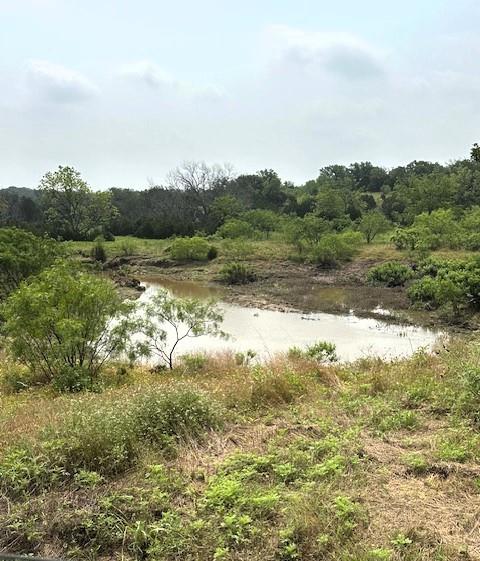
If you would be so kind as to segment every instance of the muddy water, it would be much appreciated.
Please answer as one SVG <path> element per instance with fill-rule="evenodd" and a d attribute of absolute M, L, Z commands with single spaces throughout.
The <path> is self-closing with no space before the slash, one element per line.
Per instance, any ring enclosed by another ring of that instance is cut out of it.
<path fill-rule="evenodd" d="M 329 341 L 336 345 L 339 358 L 348 361 L 367 356 L 379 356 L 387 359 L 409 356 L 421 347 L 431 349 L 442 336 L 440 332 L 410 325 L 402 325 L 370 318 L 362 318 L 350 313 L 341 314 L 319 313 L 306 314 L 265 310 L 248 307 L 222 302 L 222 289 L 218 287 L 209 287 L 192 282 L 150 278 L 145 284 L 146 288 L 139 301 L 147 301 L 160 288 L 165 288 L 179 297 L 216 298 L 224 313 L 224 321 L 221 328 L 231 336 L 227 341 L 207 336 L 183 340 L 178 353 L 227 350 L 238 351 L 254 350 L 261 358 L 267 358 L 279 352 L 284 352 L 293 346 L 304 347 L 318 341 Z M 375 308 L 382 313 L 389 313 L 381 308 L 381 299 L 375 303 Z M 345 295 L 340 292 L 337 296 L 347 299 L 352 295 Z"/>

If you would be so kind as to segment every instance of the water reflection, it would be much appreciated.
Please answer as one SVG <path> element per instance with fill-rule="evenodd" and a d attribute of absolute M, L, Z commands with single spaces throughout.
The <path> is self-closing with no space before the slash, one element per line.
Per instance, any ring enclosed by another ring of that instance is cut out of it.
<path fill-rule="evenodd" d="M 284 352 L 293 346 L 304 347 L 320 340 L 328 341 L 336 344 L 339 359 L 348 361 L 367 356 L 378 356 L 386 358 L 409 356 L 421 347 L 430 349 L 441 334 L 437 331 L 414 326 L 401 325 L 370 318 L 361 318 L 351 313 L 340 315 L 325 313 L 302 314 L 258 309 L 220 302 L 224 315 L 223 330 L 230 334 L 230 339 L 226 341 L 207 336 L 182 342 L 181 353 L 204 351 L 232 350 L 239 351 L 254 350 L 261 358 L 267 358 L 279 352 Z M 145 280 L 146 289 L 139 301 L 147 301 L 162 286 L 177 296 L 202 298 L 215 297 L 221 301 L 222 288 L 204 286 L 190 281 L 177 281 L 169 279 L 150 279 Z"/>

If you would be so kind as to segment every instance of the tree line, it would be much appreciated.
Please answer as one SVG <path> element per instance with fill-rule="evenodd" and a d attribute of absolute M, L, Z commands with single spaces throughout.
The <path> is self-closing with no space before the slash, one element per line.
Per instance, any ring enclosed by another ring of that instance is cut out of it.
<path fill-rule="evenodd" d="M 168 174 L 165 185 L 154 185 L 144 190 L 117 188 L 95 192 L 74 168 L 62 165 L 55 171 L 46 173 L 35 190 L 11 187 L 0 191 L 0 226 L 16 226 L 60 239 L 80 240 L 93 239 L 99 236 L 132 235 L 147 238 L 167 238 L 173 236 L 211 235 L 219 231 L 228 237 L 242 236 L 249 237 L 254 230 L 267 235 L 281 225 L 295 238 L 294 229 L 307 230 L 309 236 L 318 236 L 328 231 L 339 232 L 350 229 L 360 229 L 369 243 L 387 224 L 406 229 L 414 227 L 420 216 L 429 216 L 441 209 L 448 209 L 453 223 L 465 219 L 465 212 L 480 207 L 480 148 L 474 144 L 469 158 L 444 165 L 425 161 L 414 161 L 407 165 L 387 169 L 368 162 L 327 166 L 320 169 L 317 177 L 301 185 L 282 180 L 274 170 L 263 170 L 256 173 L 235 175 L 230 165 L 208 165 L 202 162 L 186 162 Z"/>

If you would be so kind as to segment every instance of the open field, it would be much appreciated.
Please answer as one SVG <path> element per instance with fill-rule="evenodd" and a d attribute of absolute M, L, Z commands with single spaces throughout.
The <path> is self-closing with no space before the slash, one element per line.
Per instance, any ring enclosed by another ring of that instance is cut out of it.
<path fill-rule="evenodd" d="M 79 559 L 250 560 L 372 560 L 445 561 L 480 558 L 480 433 L 478 429 L 478 391 L 480 348 L 477 343 L 457 342 L 433 355 L 420 353 L 408 360 L 389 363 L 366 359 L 355 364 L 326 366 L 300 358 L 280 357 L 265 365 L 249 365 L 243 356 L 212 356 L 201 359 L 186 359 L 170 374 L 110 365 L 103 377 L 104 393 L 61 396 L 48 389 L 9 395 L 5 381 L 0 399 L 0 453 L 0 549 Z"/>

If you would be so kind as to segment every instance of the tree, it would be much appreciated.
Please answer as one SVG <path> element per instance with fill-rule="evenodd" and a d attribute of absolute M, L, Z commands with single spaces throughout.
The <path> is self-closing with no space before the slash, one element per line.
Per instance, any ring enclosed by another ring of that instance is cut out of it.
<path fill-rule="evenodd" d="M 361 219 L 358 227 L 359 231 L 363 233 L 368 244 L 372 242 L 378 234 L 388 231 L 390 227 L 390 223 L 381 212 L 377 211 L 370 211 L 363 215 Z"/>
<path fill-rule="evenodd" d="M 77 270 L 62 262 L 44 271 L 10 295 L 4 306 L 5 330 L 8 337 L 8 345 L 12 354 L 46 382 L 53 382 L 61 390 L 76 390 L 92 386 L 106 361 L 126 351 L 129 338 L 135 327 L 134 323 L 126 319 L 134 304 L 122 302 L 113 284 L 108 281 Z"/>
<path fill-rule="evenodd" d="M 173 358 L 179 344 L 187 338 L 209 335 L 213 336 L 226 337 L 225 333 L 221 331 L 220 325 L 223 320 L 223 314 L 212 301 L 202 301 L 195 299 L 185 299 L 173 297 L 165 290 L 161 290 L 145 305 L 144 314 L 145 318 L 142 330 L 147 339 L 144 345 L 144 352 L 155 355 L 173 370 Z"/>
<path fill-rule="evenodd" d="M 39 188 L 42 193 L 42 201 L 45 212 L 45 219 L 51 233 L 64 238 L 77 240 L 86 239 L 90 231 L 93 230 L 92 239 L 108 227 L 115 215 L 115 208 L 111 202 L 111 196 L 110 192 L 93 193 L 88 185 L 81 177 L 80 173 L 72 167 L 66 166 L 59 166 L 58 170 L 46 173 L 41 180 Z"/>
<path fill-rule="evenodd" d="M 479 147 L 478 143 L 474 143 L 473 147 L 471 149 L 471 159 L 476 162 L 479 163 L 480 163 L 480 145 Z"/>
<path fill-rule="evenodd" d="M 51 239 L 38 237 L 31 233 L 17 228 L 2 228 L 0 232 L 0 299 L 5 297 L 18 287 L 22 281 L 33 275 L 37 274 L 54 263 L 55 259 L 61 255 L 62 251 L 59 244 Z"/>
<path fill-rule="evenodd" d="M 217 164 L 210 166 L 204 162 L 186 161 L 181 165 L 168 173 L 167 180 L 170 188 L 177 189 L 185 192 L 191 203 L 198 212 L 196 218 L 201 220 L 208 216 L 210 203 L 216 193 L 223 190 L 226 184 L 233 176 L 233 167 L 229 164 L 221 165 Z"/>

